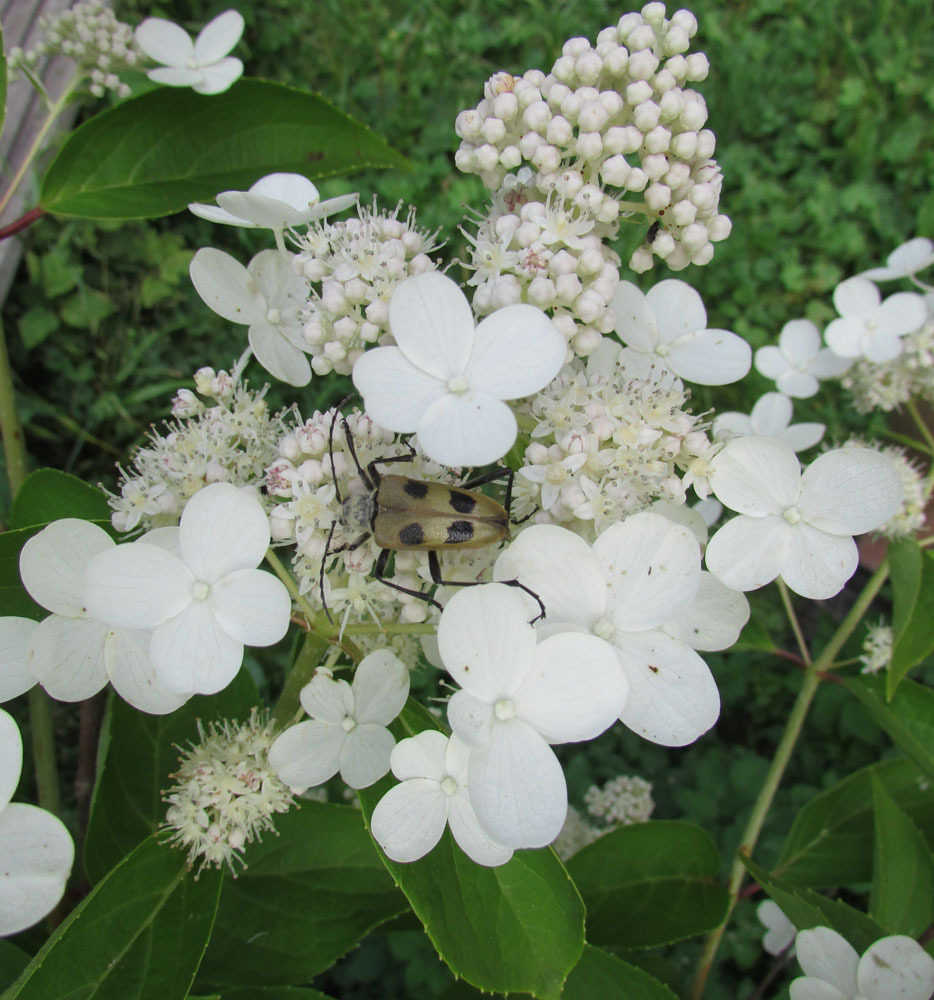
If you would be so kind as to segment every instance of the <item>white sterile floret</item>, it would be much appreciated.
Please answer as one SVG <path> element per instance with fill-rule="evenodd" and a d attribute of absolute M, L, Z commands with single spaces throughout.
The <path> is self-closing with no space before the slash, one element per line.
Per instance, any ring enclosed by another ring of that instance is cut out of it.
<path fill-rule="evenodd" d="M 796 452 L 805 450 L 819 443 L 825 432 L 825 425 L 818 423 L 791 424 L 793 406 L 790 398 L 781 393 L 771 392 L 764 394 L 754 405 L 749 415 L 736 412 L 725 412 L 716 417 L 713 424 L 714 439 L 724 440 L 734 437 L 750 436 L 771 437 L 791 447 Z"/>
<path fill-rule="evenodd" d="M 178 530 L 178 555 L 155 544 L 140 543 L 113 547 L 97 555 L 87 568 L 85 592 L 88 611 L 112 625 L 153 630 L 149 651 L 158 682 L 173 692 L 213 693 L 226 687 L 240 669 L 244 645 L 265 646 L 279 641 L 287 632 L 292 604 L 285 586 L 273 576 L 256 568 L 263 561 L 270 539 L 268 519 L 259 501 L 229 484 L 219 483 L 202 488 L 186 505 Z"/>
<path fill-rule="evenodd" d="M 401 741 L 393 748 L 390 760 L 393 773 L 401 782 L 386 793 L 375 808 L 370 821 L 371 834 L 387 856 L 396 862 L 412 862 L 432 851 L 448 825 L 457 844 L 475 863 L 489 867 L 501 865 L 511 858 L 513 850 L 498 843 L 484 831 L 478 820 L 469 796 L 468 783 L 470 749 L 455 736 L 447 737 L 438 731 L 428 730 Z"/>
<path fill-rule="evenodd" d="M 816 927 L 798 932 L 795 941 L 797 959 L 805 975 L 792 981 L 789 990 L 791 1000 L 928 1000 L 934 988 L 934 959 L 912 938 L 900 934 L 878 939 L 860 956 L 844 937 L 827 927 Z"/>
<path fill-rule="evenodd" d="M 159 18 L 147 18 L 136 28 L 135 37 L 138 45 L 148 57 L 163 66 L 149 71 L 147 75 L 154 82 L 177 87 L 191 87 L 198 93 L 209 95 L 224 92 L 243 74 L 242 60 L 227 55 L 239 41 L 244 29 L 244 18 L 235 10 L 230 9 L 220 14 L 207 24 L 193 41 L 188 33 L 174 22 Z"/>
<path fill-rule="evenodd" d="M 706 664 L 693 647 L 709 649 L 731 646 L 748 617 L 748 604 L 723 599 L 722 588 L 703 589 L 711 615 L 690 613 L 701 591 L 700 546 L 690 530 L 659 515 L 643 511 L 605 530 L 591 546 L 571 531 L 552 525 L 535 525 L 524 530 L 497 561 L 493 575 L 498 580 L 517 579 L 540 597 L 548 613 L 538 631 L 548 635 L 565 630 L 586 631 L 611 643 L 630 690 L 619 718 L 627 727 L 647 739 L 667 746 L 682 746 L 694 742 L 718 720 L 720 703 L 716 682 Z"/>
<path fill-rule="evenodd" d="M 324 783 L 339 771 L 342 779 L 350 788 L 358 789 L 370 786 L 388 772 L 395 739 L 386 727 L 402 710 L 409 693 L 409 674 L 404 664 L 388 649 L 380 649 L 364 657 L 355 671 L 352 683 L 334 678 L 329 669 L 319 668 L 300 694 L 302 706 L 311 718 L 291 727 L 278 737 L 270 750 L 269 760 L 281 779 L 291 787 L 301 790 Z"/>
<path fill-rule="evenodd" d="M 883 301 L 877 287 L 863 277 L 853 277 L 837 285 L 833 295 L 834 304 L 840 316 L 829 324 L 824 333 L 827 344 L 841 358 L 863 358 L 875 362 L 885 362 L 897 357 L 902 351 L 901 337 L 917 330 L 927 319 L 927 310 L 923 296 L 912 292 L 895 293 Z"/>
<path fill-rule="evenodd" d="M 934 242 L 927 238 L 919 237 L 908 241 L 898 247 L 887 257 L 886 266 L 864 271 L 858 276 L 873 281 L 884 281 L 910 277 L 934 264 Z"/>
<path fill-rule="evenodd" d="M 9 714 L 0 709 L 0 936 L 12 935 L 34 924 L 48 914 L 62 897 L 74 859 L 73 841 L 65 826 L 56 816 L 36 806 L 10 802 L 19 782 L 22 765 L 22 740 L 17 724 Z"/>
<path fill-rule="evenodd" d="M 772 956 L 777 956 L 784 952 L 794 941 L 796 933 L 795 927 L 776 903 L 770 899 L 766 899 L 759 904 L 756 909 L 756 916 L 766 930 L 762 938 L 763 949 Z"/>
<path fill-rule="evenodd" d="M 471 748 L 468 770 L 469 797 L 481 825 L 488 835 L 509 848 L 542 847 L 558 836 L 567 812 L 567 790 L 561 766 L 549 744 L 590 740 L 611 726 L 623 709 L 629 688 L 612 646 L 596 636 L 578 632 L 557 634 L 537 643 L 536 631 L 529 623 L 528 603 L 516 589 L 495 583 L 464 589 L 450 597 L 438 625 L 438 650 L 447 670 L 461 686 L 448 703 L 448 720 L 455 735 Z"/>
<path fill-rule="evenodd" d="M 211 248 L 202 248 L 193 257 L 189 269 L 192 282 L 204 302 L 219 315 L 232 322 L 248 326 L 249 343 L 259 363 L 275 378 L 295 386 L 304 386 L 311 380 L 311 369 L 306 353 L 310 348 L 303 336 L 300 314 L 308 294 L 308 282 L 291 268 L 290 255 L 274 250 L 260 251 L 246 268 L 226 252 Z"/>
<path fill-rule="evenodd" d="M 755 353 L 754 363 L 757 371 L 766 377 L 775 380 L 778 391 L 793 398 L 809 398 L 817 393 L 819 386 L 818 380 L 838 377 L 846 371 L 852 362 L 848 359 L 841 358 L 828 348 L 822 347 L 820 332 L 814 323 L 804 318 L 787 322 L 780 332 L 778 345 L 768 345 L 758 349 Z"/>
<path fill-rule="evenodd" d="M 36 602 L 53 613 L 32 628 L 26 652 L 26 667 L 52 697 L 64 701 L 78 701 L 91 697 L 111 681 L 119 696 L 142 711 L 153 714 L 172 712 L 185 702 L 191 692 L 169 690 L 157 676 L 148 656 L 149 634 L 137 628 L 113 627 L 87 610 L 86 569 L 95 556 L 116 546 L 104 529 L 81 519 L 62 519 L 52 523 L 24 544 L 20 557 L 20 574 L 25 588 Z"/>
<path fill-rule="evenodd" d="M 37 677 L 28 669 L 27 658 L 30 641 L 38 623 L 32 619 L 10 616 L 0 618 L 0 703 L 8 701 L 27 691 L 37 683 Z"/>
<path fill-rule="evenodd" d="M 700 295 L 686 283 L 676 279 L 668 279 L 655 284 L 646 295 L 630 282 L 621 282 L 614 293 L 612 307 L 616 315 L 616 332 L 622 342 L 634 350 L 656 356 L 661 364 L 685 380 L 706 385 L 723 385 L 739 380 L 749 372 L 752 351 L 742 338 L 726 330 L 706 329 L 707 317 Z"/>
<path fill-rule="evenodd" d="M 786 445 L 769 438 L 748 437 L 731 440 L 713 460 L 709 483 L 720 502 L 740 514 L 720 528 L 708 544 L 706 552 L 707 567 L 727 586 L 739 590 L 758 589 L 780 576 L 789 588 L 804 597 L 824 600 L 839 592 L 856 569 L 859 554 L 852 536 L 878 528 L 900 508 L 903 491 L 897 470 L 889 458 L 865 448 L 844 448 L 822 454 L 803 473 L 794 452 Z"/>
<path fill-rule="evenodd" d="M 436 272 L 428 272 L 399 283 L 389 303 L 389 323 L 398 347 L 379 347 L 366 352 L 355 365 L 352 380 L 364 399 L 365 410 L 380 426 L 401 433 L 417 432 L 420 447 L 429 458 L 448 466 L 484 465 L 502 457 L 514 443 L 518 431 L 515 416 L 503 400 L 528 396 L 546 386 L 562 367 L 566 352 L 565 340 L 541 310 L 526 304 L 507 306 L 486 317 L 476 328 L 468 301 L 454 281 Z"/>
<path fill-rule="evenodd" d="M 284 228 L 302 225 L 340 211 L 357 203 L 357 194 L 347 195 L 321 202 L 319 193 L 315 185 L 302 174 L 280 172 L 267 175 L 258 180 L 246 191 L 224 191 L 216 196 L 217 205 L 193 203 L 188 206 L 193 214 L 212 222 L 246 228 L 266 228 L 276 233 L 278 243 Z"/>

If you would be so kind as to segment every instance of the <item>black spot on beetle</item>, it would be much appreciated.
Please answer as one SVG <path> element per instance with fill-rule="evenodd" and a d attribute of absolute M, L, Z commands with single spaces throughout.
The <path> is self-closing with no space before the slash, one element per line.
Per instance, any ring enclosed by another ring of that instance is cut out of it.
<path fill-rule="evenodd" d="M 426 483 L 410 479 L 406 479 L 403 488 L 404 492 L 408 495 L 418 499 L 424 498 L 428 492 L 428 486 Z"/>
<path fill-rule="evenodd" d="M 423 527 L 419 524 L 414 522 L 407 525 L 400 530 L 399 535 L 400 541 L 403 546 L 412 546 L 419 545 L 423 542 L 424 536 Z"/>
<path fill-rule="evenodd" d="M 472 540 L 474 532 L 473 525 L 467 521 L 452 521 L 448 527 L 446 540 L 448 544 L 457 544 Z"/>
<path fill-rule="evenodd" d="M 459 513 L 468 514 L 476 507 L 476 499 L 464 493 L 460 493 L 450 490 L 449 493 L 449 503 L 452 508 Z"/>

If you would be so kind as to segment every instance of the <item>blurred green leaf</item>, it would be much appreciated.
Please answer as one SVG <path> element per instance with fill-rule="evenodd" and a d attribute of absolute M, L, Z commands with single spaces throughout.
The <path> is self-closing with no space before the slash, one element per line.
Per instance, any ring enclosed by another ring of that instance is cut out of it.
<path fill-rule="evenodd" d="M 222 95 L 202 96 L 186 88 L 160 88 L 123 102 L 84 123 L 69 136 L 42 180 L 39 205 L 49 213 L 87 218 L 128 219 L 152 218 L 181 211 L 192 201 L 212 201 L 220 190 L 245 190 L 260 177 L 275 171 L 297 172 L 316 179 L 370 167 L 405 167 L 408 162 L 365 126 L 343 114 L 322 97 L 262 80 L 240 80 Z"/>
<path fill-rule="evenodd" d="M 31 958 L 29 954 L 7 940 L 0 940 L 0 989 L 11 983 L 18 977 L 29 962 Z"/>
<path fill-rule="evenodd" d="M 891 933 L 917 937 L 928 928 L 934 919 L 934 867 L 929 846 L 921 832 L 908 815 L 899 807 L 878 776 L 873 776 L 872 785 L 874 804 L 875 836 L 872 882 L 869 907 L 870 915 Z"/>
<path fill-rule="evenodd" d="M 83 286 L 62 303 L 61 310 L 62 317 L 66 323 L 79 329 L 96 330 L 100 323 L 114 312 L 115 306 L 112 300 L 106 295 L 100 291 Z"/>
<path fill-rule="evenodd" d="M 1 995 L 4 1000 L 185 1000 L 213 926 L 222 880 L 219 873 L 208 873 L 196 882 L 186 871 L 184 857 L 148 838 L 114 868 L 60 925 L 10 989 Z"/>
<path fill-rule="evenodd" d="M 0 532 L 0 615 L 26 617 L 38 621 L 48 616 L 48 611 L 37 604 L 28 594 L 22 584 L 19 572 L 19 559 L 21 550 L 26 541 L 41 530 L 40 526 L 12 531 Z"/>
<path fill-rule="evenodd" d="M 887 675 L 887 696 L 890 700 L 901 681 L 910 669 L 928 656 L 934 648 L 934 630 L 930 627 L 934 618 L 934 553 L 922 552 L 916 541 L 912 539 L 901 541 L 890 550 L 889 562 L 893 591 L 893 652 Z"/>
<path fill-rule="evenodd" d="M 39 286 L 48 299 L 56 298 L 73 289 L 81 283 L 83 275 L 81 266 L 73 258 L 68 247 L 53 247 L 40 254 L 35 252 L 28 252 L 25 259 L 32 282 Z"/>
<path fill-rule="evenodd" d="M 874 722 L 887 732 L 899 749 L 927 775 L 929 780 L 934 780 L 934 691 L 911 680 L 903 680 L 891 700 L 886 700 L 885 679 L 877 676 L 865 675 L 842 680 L 843 686 L 860 701 Z"/>
<path fill-rule="evenodd" d="M 276 832 L 249 846 L 245 853 L 247 868 L 225 887 L 216 929 L 199 974 L 199 988 L 220 987 L 226 1000 L 230 987 L 284 986 L 305 983 L 356 946 L 369 930 L 409 909 L 406 900 L 383 867 L 357 808 L 306 801 L 276 819 Z"/>
<path fill-rule="evenodd" d="M 587 944 L 577 965 L 570 974 L 561 995 L 561 1000 L 660 1000 L 677 1000 L 676 995 L 664 984 L 643 970 L 599 948 Z"/>
<path fill-rule="evenodd" d="M 876 780 L 884 785 L 898 806 L 920 827 L 934 834 L 934 798 L 923 775 L 911 761 L 898 757 L 865 767 L 815 797 L 797 813 L 774 870 L 786 885 L 819 888 L 867 883 L 872 876 L 875 835 L 873 825 L 873 785 Z"/>
<path fill-rule="evenodd" d="M 93 521 L 109 522 L 111 512 L 104 494 L 98 489 L 73 476 L 55 469 L 38 469 L 28 476 L 13 502 L 10 515 L 11 526 L 15 529 L 47 524 L 61 518 L 78 518 Z"/>
<path fill-rule="evenodd" d="M 241 669 L 232 683 L 216 695 L 194 697 L 176 712 L 162 716 L 143 714 L 115 695 L 110 698 L 102 730 L 96 782 L 84 848 L 85 868 L 92 883 L 99 881 L 114 864 L 142 839 L 153 834 L 165 817 L 167 807 L 161 795 L 171 784 L 170 776 L 178 767 L 179 749 L 199 740 L 198 723 L 204 726 L 216 719 L 247 719 L 259 696 L 247 670 Z M 164 848 L 183 859 L 185 855 L 178 849 Z"/>
<path fill-rule="evenodd" d="M 51 333 L 60 327 L 61 321 L 56 313 L 42 306 L 36 306 L 27 311 L 19 320 L 18 327 L 20 336 L 25 347 L 30 349 L 36 346 L 46 339 Z"/>
<path fill-rule="evenodd" d="M 685 822 L 656 820 L 620 828 L 605 834 L 573 856 L 567 866 L 587 907 L 587 937 L 592 943 L 634 948 L 652 947 L 699 934 L 718 925 L 726 914 L 729 902 L 726 888 L 717 881 L 721 860 L 711 837 L 701 828 Z"/>

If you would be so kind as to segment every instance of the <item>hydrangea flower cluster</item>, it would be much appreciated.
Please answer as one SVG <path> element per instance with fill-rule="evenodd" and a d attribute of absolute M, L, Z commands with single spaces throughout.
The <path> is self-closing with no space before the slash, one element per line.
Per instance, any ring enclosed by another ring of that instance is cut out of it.
<path fill-rule="evenodd" d="M 166 841 L 187 851 L 189 868 L 197 864 L 199 872 L 206 867 L 228 867 L 232 875 L 238 875 L 234 860 L 247 867 L 242 855 L 247 844 L 259 839 L 264 831 L 276 831 L 272 816 L 289 811 L 294 796 L 269 764 L 268 753 L 276 736 L 267 715 L 254 710 L 247 722 L 210 722 L 206 728 L 198 721 L 199 740 L 180 756 L 174 785 L 164 793 L 164 800 L 169 806 L 162 828 Z"/>
<path fill-rule="evenodd" d="M 129 96 L 130 88 L 120 80 L 118 75 L 122 70 L 135 66 L 144 56 L 135 39 L 132 27 L 118 20 L 111 9 L 101 0 L 79 0 L 74 6 L 57 14 L 42 14 L 38 24 L 42 37 L 36 47 L 26 52 L 17 47 L 11 50 L 9 57 L 9 67 L 31 77 L 41 58 L 59 53 L 71 58 L 78 64 L 79 70 L 89 78 L 91 93 L 101 98 L 108 89 L 121 98 Z"/>
<path fill-rule="evenodd" d="M 883 619 L 878 622 L 869 626 L 863 644 L 863 650 L 859 657 L 862 674 L 875 674 L 887 668 L 892 658 L 894 639 L 892 628 Z"/>
<path fill-rule="evenodd" d="M 619 827 L 648 821 L 654 809 L 651 784 L 642 778 L 620 775 L 601 786 L 591 786 L 584 795 L 586 815 L 570 805 L 562 830 L 552 845 L 559 857 L 566 861 L 583 848 L 605 834 Z"/>
<path fill-rule="evenodd" d="M 228 482 L 238 486 L 262 486 L 266 468 L 277 458 L 279 441 L 287 429 L 283 415 L 270 414 L 265 398 L 266 388 L 254 392 L 235 374 L 203 367 L 194 376 L 196 393 L 181 388 L 173 403 L 173 420 L 165 424 L 163 431 L 151 430 L 148 444 L 136 450 L 129 468 L 119 466 L 119 494 L 109 493 L 114 529 L 125 532 L 141 527 L 147 530 L 176 524 L 187 501 L 204 486 L 217 482 Z"/>
<path fill-rule="evenodd" d="M 698 24 L 690 11 L 680 10 L 667 19 L 664 3 L 653 2 L 600 32 L 594 47 L 586 38 L 569 39 L 548 75 L 534 69 L 517 78 L 503 72 L 489 79 L 479 106 L 460 113 L 454 126 L 462 141 L 455 160 L 461 171 L 479 174 L 488 188 L 496 192 L 504 185 L 508 172 L 527 162 L 536 172 L 524 197 L 527 202 L 514 222 L 495 207 L 483 235 L 486 244 L 493 233 L 500 238 L 502 251 L 528 251 L 531 244 L 507 238 L 537 217 L 547 222 L 551 251 L 586 248 L 573 242 L 588 233 L 601 240 L 611 235 L 619 218 L 641 218 L 648 227 L 645 241 L 628 262 L 637 273 L 650 269 L 655 255 L 675 270 L 711 260 L 714 242 L 727 237 L 731 227 L 728 217 L 719 213 L 720 171 L 713 157 L 716 136 L 705 126 L 708 111 L 701 95 L 684 85 L 706 79 L 709 66 L 703 53 L 687 53 Z M 560 238 L 561 230 L 572 236 L 570 241 Z"/>
<path fill-rule="evenodd" d="M 298 274 L 318 286 L 307 301 L 303 315 L 303 332 L 313 371 L 320 376 L 333 372 L 347 376 L 368 345 L 394 343 L 388 325 L 388 303 L 397 284 L 404 279 L 434 269 L 430 255 L 438 249 L 437 235 L 416 226 L 414 209 L 410 208 L 404 218 L 400 218 L 401 202 L 393 211 L 377 210 L 375 203 L 372 207 L 361 206 L 355 219 L 316 223 L 306 233 L 294 235 L 299 252 L 292 262 Z"/>

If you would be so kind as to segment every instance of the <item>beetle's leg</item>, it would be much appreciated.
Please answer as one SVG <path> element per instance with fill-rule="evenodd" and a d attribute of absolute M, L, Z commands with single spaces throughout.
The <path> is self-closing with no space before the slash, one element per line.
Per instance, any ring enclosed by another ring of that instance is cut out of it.
<path fill-rule="evenodd" d="M 504 478 L 506 479 L 506 485 L 505 496 L 503 505 L 509 515 L 510 523 L 516 525 L 524 523 L 536 513 L 537 509 L 531 511 L 528 515 L 519 519 L 513 518 L 511 512 L 512 492 L 515 476 L 514 470 L 508 467 L 503 467 L 457 485 L 462 489 L 473 489 Z"/>
<path fill-rule="evenodd" d="M 417 598 L 435 606 L 441 611 L 442 607 L 439 602 L 427 594 L 408 588 L 385 579 L 384 575 L 391 551 L 387 549 L 382 549 L 373 570 L 373 576 L 386 586 L 413 597 Z"/>
<path fill-rule="evenodd" d="M 379 483 L 379 479 L 378 474 L 373 480 L 361 465 L 357 456 L 351 431 L 346 417 L 342 416 L 341 421 L 345 436 L 345 441 L 359 475 L 363 480 L 368 489 L 374 490 Z M 372 463 L 370 463 L 367 468 L 372 472 Z M 333 473 L 333 458 L 332 460 L 332 475 Z"/>
<path fill-rule="evenodd" d="M 442 579 L 439 560 L 437 552 L 429 549 L 428 556 L 429 571 L 433 582 L 440 586 L 455 586 L 462 587 L 479 585 L 485 581 L 455 581 Z M 522 590 L 536 601 L 541 612 L 531 620 L 530 625 L 546 616 L 546 611 L 540 596 L 516 579 L 510 580 L 496 581 Z"/>
<path fill-rule="evenodd" d="M 336 520 L 331 526 L 322 559 L 319 576 L 319 587 L 323 608 L 329 623 L 333 626 L 334 622 L 326 603 L 324 588 L 325 567 L 329 557 L 345 551 L 356 549 L 371 537 L 371 532 L 365 532 L 351 542 L 345 543 L 335 548 L 331 548 L 331 543 L 335 529 L 338 523 Z"/>
<path fill-rule="evenodd" d="M 408 454 L 400 456 L 392 456 L 373 459 L 367 466 L 368 471 L 375 484 L 378 486 L 381 480 L 381 475 L 375 467 L 378 464 L 388 465 L 394 463 L 403 463 L 413 461 L 417 456 L 416 450 L 412 444 L 410 439 L 406 439 L 404 443 L 409 450 Z"/>

